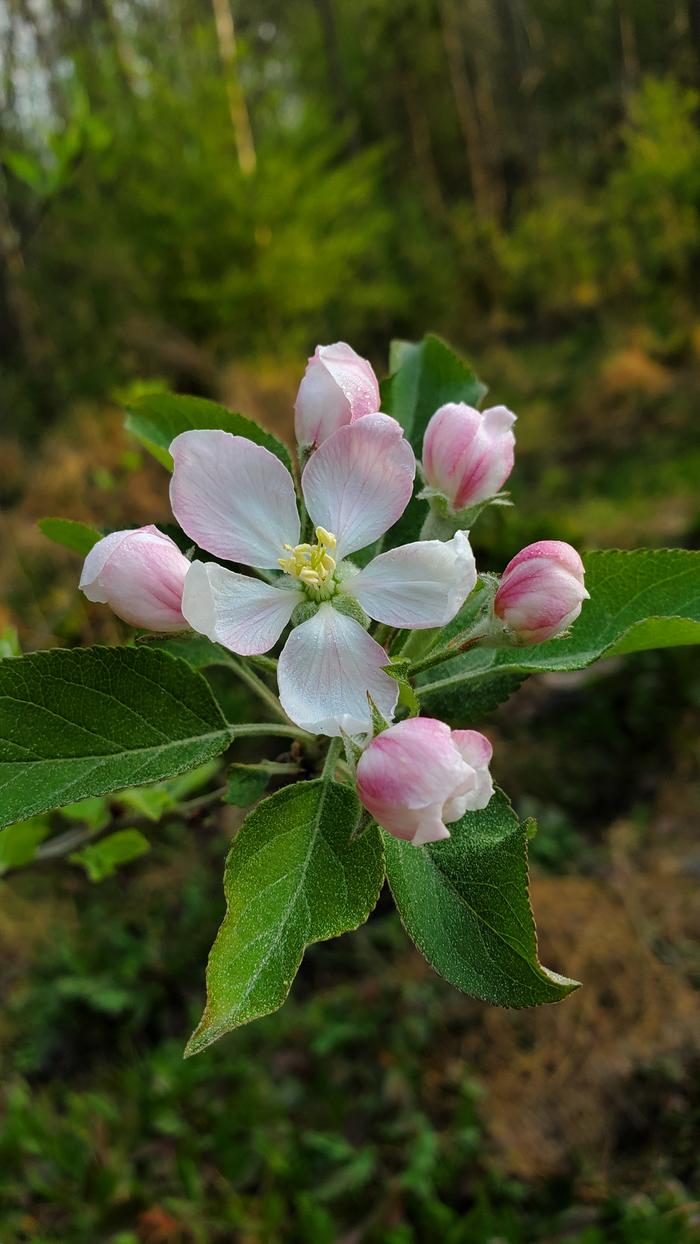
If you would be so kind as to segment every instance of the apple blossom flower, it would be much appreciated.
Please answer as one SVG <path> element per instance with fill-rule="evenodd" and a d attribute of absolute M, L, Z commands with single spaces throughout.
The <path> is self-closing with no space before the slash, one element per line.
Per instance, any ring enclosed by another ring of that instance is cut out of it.
<path fill-rule="evenodd" d="M 517 417 L 504 406 L 496 406 L 481 412 L 464 403 L 448 403 L 438 409 L 428 423 L 423 440 L 423 472 L 427 484 L 447 498 L 453 510 L 458 511 L 483 502 L 498 493 L 513 469 L 515 438 L 511 428 Z"/>
<path fill-rule="evenodd" d="M 491 744 L 482 734 L 471 730 L 452 730 L 443 722 L 429 717 L 415 717 L 394 724 L 371 741 L 358 760 L 356 776 L 358 796 L 380 826 L 393 835 L 417 846 L 450 837 L 446 824 L 460 819 L 466 812 L 486 807 L 494 791 L 488 767 L 492 756 Z"/>
<path fill-rule="evenodd" d="M 580 614 L 583 601 L 590 597 L 584 585 L 584 566 L 578 553 L 569 544 L 559 541 L 540 541 L 523 548 L 509 563 L 504 570 L 494 601 L 494 612 L 518 643 L 525 645 L 535 644 L 552 638 L 564 632 Z"/>
<path fill-rule="evenodd" d="M 366 415 L 378 412 L 380 407 L 379 385 L 370 363 L 359 355 L 347 343 L 340 342 L 326 346 L 317 346 L 313 356 L 309 360 L 298 391 L 295 407 L 295 430 L 298 443 L 305 448 L 317 447 L 337 429 Z"/>
<path fill-rule="evenodd" d="M 284 573 L 269 583 L 213 563 L 192 562 L 186 578 L 181 610 L 193 628 L 242 656 L 271 650 L 289 621 L 300 623 L 291 631 L 278 661 L 278 681 L 281 703 L 292 721 L 313 732 L 331 735 L 367 733 L 370 728 L 368 692 L 383 715 L 390 720 L 397 702 L 398 684 L 384 672 L 388 654 L 364 629 L 367 616 L 391 626 L 416 629 L 440 626 L 453 617 L 475 584 L 476 572 L 467 534 L 459 531 L 450 542 L 421 541 L 381 553 L 360 570 L 344 559 L 373 543 L 397 521 L 411 497 L 416 461 L 397 421 L 382 414 L 371 414 L 332 433 L 309 460 L 301 479 L 306 509 L 315 530 L 315 543 L 302 541 L 293 478 L 275 454 L 247 439 L 218 430 L 183 431 L 169 446 L 175 465 L 171 485 L 171 507 L 182 528 L 202 548 L 220 558 L 262 570 L 281 569 Z"/>
<path fill-rule="evenodd" d="M 90 601 L 109 604 L 115 614 L 132 625 L 159 631 L 175 631 L 188 628 L 181 610 L 183 587 L 190 564 L 174 542 L 151 524 L 140 528 L 114 532 L 98 541 L 89 552 L 84 564 L 79 587 Z"/>

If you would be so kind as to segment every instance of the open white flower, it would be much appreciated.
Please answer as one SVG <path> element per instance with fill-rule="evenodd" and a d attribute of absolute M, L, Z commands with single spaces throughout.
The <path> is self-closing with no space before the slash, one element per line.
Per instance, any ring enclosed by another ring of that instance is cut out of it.
<path fill-rule="evenodd" d="M 370 728 L 367 692 L 387 719 L 393 716 L 399 687 L 383 670 L 388 655 L 355 617 L 363 611 L 378 622 L 413 629 L 436 627 L 452 619 L 477 580 L 467 533 L 458 532 L 450 542 L 421 541 L 379 554 L 361 571 L 343 559 L 380 538 L 399 518 L 412 495 L 415 457 L 396 420 L 376 413 L 336 430 L 317 450 L 302 473 L 304 503 L 316 533 L 316 543 L 300 543 L 301 528 L 292 477 L 276 455 L 249 440 L 218 430 L 186 431 L 169 446 L 175 463 L 171 486 L 171 508 L 182 528 L 199 546 L 218 557 L 260 569 L 280 569 L 284 572 L 272 585 L 212 563 L 193 562 L 186 577 L 181 612 L 193 628 L 240 655 L 260 654 L 273 647 L 298 605 L 309 604 L 317 611 L 293 629 L 280 655 L 278 670 L 280 699 L 289 717 L 306 730 L 329 735 L 366 733 Z"/>

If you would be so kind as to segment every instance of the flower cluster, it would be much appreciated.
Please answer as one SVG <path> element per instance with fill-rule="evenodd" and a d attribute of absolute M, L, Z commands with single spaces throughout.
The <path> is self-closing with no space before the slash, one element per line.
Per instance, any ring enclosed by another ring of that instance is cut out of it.
<path fill-rule="evenodd" d="M 435 412 L 425 431 L 421 469 L 426 484 L 454 518 L 451 539 L 426 538 L 353 560 L 381 540 L 402 515 L 414 493 L 415 457 L 398 421 L 380 412 L 379 387 L 372 367 L 344 343 L 317 347 L 299 387 L 294 416 L 302 472 L 298 486 L 282 460 L 264 446 L 218 429 L 184 431 L 169 446 L 174 464 L 170 493 L 173 515 L 188 538 L 214 560 L 185 556 L 171 539 L 152 526 L 114 533 L 97 542 L 85 561 L 80 587 L 90 600 L 106 603 L 129 624 L 160 631 L 195 630 L 243 657 L 270 652 L 291 624 L 276 667 L 281 705 L 294 724 L 315 734 L 352 736 L 366 744 L 357 767 L 357 789 L 366 807 L 386 830 L 417 844 L 450 835 L 445 825 L 488 802 L 492 789 L 488 769 L 492 749 L 484 736 L 420 717 L 397 722 L 371 740 L 373 715 L 394 721 L 400 685 L 389 673 L 388 636 L 396 632 L 439 629 L 455 617 L 477 583 L 476 569 L 467 531 L 459 529 L 460 516 L 497 495 L 514 467 L 514 415 L 501 405 L 481 412 L 464 404 L 447 404 Z M 562 633 L 579 614 L 585 593 L 581 560 L 569 545 L 546 540 L 521 551 L 506 568 L 495 596 L 489 628 L 480 637 L 482 642 L 536 643 Z M 377 622 L 384 645 L 368 629 Z"/>

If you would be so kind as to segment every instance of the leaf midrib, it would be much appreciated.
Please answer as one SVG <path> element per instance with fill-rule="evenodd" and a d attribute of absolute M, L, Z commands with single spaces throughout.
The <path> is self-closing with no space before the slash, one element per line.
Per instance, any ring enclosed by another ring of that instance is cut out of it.
<path fill-rule="evenodd" d="M 492 926 L 468 901 L 465 896 L 459 892 L 449 876 L 439 865 L 436 859 L 430 853 L 429 858 L 431 866 L 450 890 L 456 897 L 459 903 L 465 907 L 479 923 L 487 929 L 501 942 L 515 952 L 530 970 L 536 979 L 540 981 L 544 979 L 551 983 L 551 979 L 536 958 L 534 965 L 523 953 L 521 949 L 514 945 L 497 929 Z M 399 858 L 401 870 L 405 877 L 403 853 Z M 507 973 L 499 963 L 498 967 L 503 976 L 509 977 Z"/>
<path fill-rule="evenodd" d="M 309 846 L 299 873 L 299 881 L 278 924 L 278 929 L 264 957 L 251 977 L 241 998 L 235 1009 L 229 1012 L 229 1018 L 238 1015 L 245 1005 L 278 946 L 288 923 L 291 912 L 298 902 L 320 831 L 320 822 L 331 783 L 329 780 L 323 783 L 316 813 L 312 821 Z M 308 942 L 304 938 L 300 947 L 298 963 L 300 964 Z M 237 914 L 237 923 L 241 919 L 242 911 Z"/>

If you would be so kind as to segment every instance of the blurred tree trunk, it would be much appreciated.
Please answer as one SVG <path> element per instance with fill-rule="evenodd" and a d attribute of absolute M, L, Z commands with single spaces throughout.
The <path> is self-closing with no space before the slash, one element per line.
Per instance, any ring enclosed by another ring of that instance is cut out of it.
<path fill-rule="evenodd" d="M 485 155 L 482 131 L 473 88 L 467 69 L 459 24 L 458 14 L 453 0 L 439 0 L 442 35 L 457 118 L 464 140 L 469 174 L 475 209 L 479 217 L 486 219 L 498 214 Z"/>
<path fill-rule="evenodd" d="M 334 0 L 314 0 L 321 28 L 326 60 L 329 96 L 334 100 L 334 109 L 338 121 L 342 124 L 351 126 L 348 142 L 349 148 L 354 151 L 359 150 L 359 141 L 357 131 L 357 120 L 353 111 L 340 46 Z"/>
<path fill-rule="evenodd" d="M 640 67 L 635 26 L 633 16 L 627 0 L 618 0 L 618 17 L 620 36 L 620 44 L 622 56 L 623 82 L 626 93 L 633 90 L 638 82 Z"/>
<path fill-rule="evenodd" d="M 246 177 L 254 172 L 256 165 L 256 154 L 247 106 L 239 76 L 234 20 L 228 0 L 212 0 L 220 58 L 223 68 L 231 121 L 241 171 Z"/>
<path fill-rule="evenodd" d="M 508 105 L 508 123 L 514 132 L 520 154 L 517 162 L 523 173 L 526 169 L 528 181 L 534 179 L 538 170 L 542 142 L 538 116 L 532 105 L 532 93 L 541 76 L 534 61 L 533 45 L 542 43 L 542 34 L 524 0 L 497 0 L 495 8 L 499 28 L 502 51 L 503 85 Z"/>
<path fill-rule="evenodd" d="M 504 218 L 507 197 L 503 171 L 504 165 L 501 141 L 501 125 L 488 64 L 486 60 L 478 69 L 475 80 L 475 95 L 478 112 L 481 122 L 485 150 L 488 154 L 487 164 L 492 208 L 495 218 L 500 222 Z"/>
<path fill-rule="evenodd" d="M 407 116 L 412 153 L 419 179 L 421 193 L 430 215 L 435 219 L 444 220 L 447 213 L 433 147 L 429 122 L 417 86 L 415 76 L 410 68 L 402 67 L 399 78 L 401 94 Z"/>
<path fill-rule="evenodd" d="M 687 9 L 689 33 L 698 64 L 698 71 L 700 75 L 700 0 L 687 0 Z"/>
<path fill-rule="evenodd" d="M 9 342 L 14 338 L 25 361 L 33 369 L 38 369 L 45 359 L 46 347 L 38 329 L 39 317 L 35 300 L 26 285 L 24 259 L 20 236 L 11 219 L 5 177 L 0 169 L 0 308 L 4 302 L 8 321 L 7 328 L 3 326 L 2 339 Z"/>

